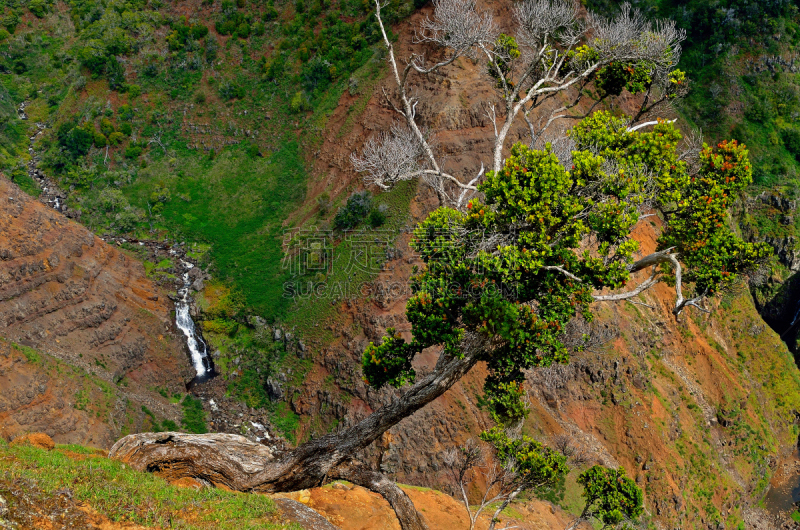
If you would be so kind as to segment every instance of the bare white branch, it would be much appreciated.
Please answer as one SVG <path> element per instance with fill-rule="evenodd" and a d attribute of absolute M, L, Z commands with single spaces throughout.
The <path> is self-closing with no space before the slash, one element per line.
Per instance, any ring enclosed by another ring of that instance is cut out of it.
<path fill-rule="evenodd" d="M 480 44 L 488 44 L 494 42 L 498 31 L 491 14 L 487 12 L 479 12 L 476 5 L 476 0 L 433 0 L 434 11 L 433 18 L 426 17 L 421 23 L 416 35 L 417 42 L 425 42 L 434 43 L 442 47 L 451 49 L 453 53 L 452 58 L 464 55 L 474 56 L 474 47 Z"/>
<path fill-rule="evenodd" d="M 384 132 L 367 140 L 361 154 L 352 153 L 350 158 L 354 168 L 357 172 L 364 174 L 364 181 L 369 184 L 374 184 L 384 189 L 389 189 L 398 182 L 410 179 L 420 168 L 420 161 L 424 154 L 424 150 L 413 131 L 404 125 L 394 124 L 389 132 Z"/>
<path fill-rule="evenodd" d="M 627 127 L 627 132 L 633 132 L 649 126 L 654 126 L 658 124 L 664 122 L 661 120 L 650 121 L 641 123 L 634 126 Z M 677 118 L 672 120 L 667 120 L 666 123 L 673 123 L 677 122 Z"/>
<path fill-rule="evenodd" d="M 519 27 L 518 36 L 521 43 L 531 48 L 542 50 L 547 44 L 547 40 L 561 36 L 565 37 L 567 45 L 575 44 L 579 39 L 583 29 L 579 23 L 579 6 L 576 2 L 568 0 L 525 0 L 515 5 L 513 13 L 514 19 Z"/>
<path fill-rule="evenodd" d="M 658 21 L 654 24 L 650 23 L 638 9 L 634 9 L 627 2 L 622 5 L 618 16 L 610 20 L 590 12 L 587 18 L 590 29 L 593 35 L 589 42 L 590 46 L 600 54 L 602 60 L 645 61 L 652 62 L 656 68 L 667 68 L 676 66 L 681 52 L 681 43 L 686 37 L 686 31 L 677 28 L 674 21 Z"/>

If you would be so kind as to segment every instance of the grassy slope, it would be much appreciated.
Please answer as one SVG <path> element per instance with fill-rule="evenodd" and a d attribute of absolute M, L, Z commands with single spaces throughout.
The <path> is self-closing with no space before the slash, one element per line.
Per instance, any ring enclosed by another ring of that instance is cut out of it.
<path fill-rule="evenodd" d="M 118 462 L 106 459 L 102 452 L 75 445 L 58 446 L 55 450 L 49 451 L 25 445 L 11 447 L 0 439 L 0 491 L 10 487 L 13 482 L 21 480 L 50 495 L 68 488 L 74 501 L 88 504 L 94 510 L 112 520 L 151 526 L 196 529 L 244 530 L 249 529 L 286 530 L 298 530 L 300 526 L 280 524 L 274 501 L 266 496 L 229 492 L 213 488 L 192 489 L 173 486 L 155 475 L 135 471 Z M 15 507 L 12 503 L 9 509 L 13 515 Z"/>

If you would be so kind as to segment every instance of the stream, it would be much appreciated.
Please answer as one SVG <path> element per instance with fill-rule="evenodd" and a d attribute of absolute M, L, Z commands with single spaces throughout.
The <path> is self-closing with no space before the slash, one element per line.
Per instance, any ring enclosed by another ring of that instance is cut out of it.
<path fill-rule="evenodd" d="M 195 324 L 192 319 L 190 313 L 191 300 L 190 291 L 191 281 L 189 271 L 194 268 L 194 264 L 181 260 L 185 271 L 182 276 L 184 286 L 178 290 L 178 298 L 175 303 L 176 315 L 176 325 L 182 331 L 186 338 L 193 366 L 196 372 L 197 376 L 194 382 L 200 382 L 209 378 L 213 375 L 213 367 L 209 358 L 206 344 L 197 332 Z"/>
<path fill-rule="evenodd" d="M 178 289 L 178 298 L 175 302 L 176 325 L 184 334 L 191 357 L 191 361 L 197 375 L 191 384 L 205 381 L 213 377 L 214 373 L 213 365 L 207 351 L 207 346 L 198 332 L 190 314 L 192 299 L 190 293 L 191 281 L 189 272 L 194 268 L 193 264 L 180 259 L 184 272 L 181 276 L 183 283 L 182 287 Z M 36 122 L 36 132 L 29 139 L 28 151 L 31 156 L 28 166 L 28 174 L 38 185 L 42 191 L 39 200 L 69 217 L 75 218 L 79 212 L 68 209 L 64 203 L 66 194 L 60 190 L 54 181 L 47 177 L 38 167 L 39 157 L 35 150 L 35 141 L 45 132 L 46 124 Z M 28 120 L 26 109 L 27 104 L 23 101 L 17 110 L 19 120 Z"/>

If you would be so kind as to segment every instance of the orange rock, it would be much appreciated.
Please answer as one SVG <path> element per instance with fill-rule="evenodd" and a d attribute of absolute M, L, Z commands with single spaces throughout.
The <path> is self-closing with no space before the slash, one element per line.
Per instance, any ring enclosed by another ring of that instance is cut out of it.
<path fill-rule="evenodd" d="M 203 488 L 203 484 L 194 479 L 190 477 L 184 477 L 179 479 L 171 481 L 171 484 L 177 486 L 186 488 L 201 489 Z"/>
<path fill-rule="evenodd" d="M 55 447 L 55 444 L 51 437 L 43 433 L 29 433 L 15 438 L 10 445 L 13 446 L 26 444 L 42 449 L 51 450 Z"/>

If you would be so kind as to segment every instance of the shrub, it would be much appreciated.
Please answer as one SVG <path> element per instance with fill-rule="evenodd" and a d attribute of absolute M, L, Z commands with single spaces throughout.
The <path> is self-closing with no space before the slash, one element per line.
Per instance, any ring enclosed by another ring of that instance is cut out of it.
<path fill-rule="evenodd" d="M 299 58 L 301 62 L 306 62 L 310 59 L 310 54 L 307 47 L 305 46 L 301 46 L 298 50 L 298 58 Z"/>
<path fill-rule="evenodd" d="M 19 14 L 18 16 L 16 12 L 12 11 L 6 15 L 2 19 L 2 24 L 7 30 L 9 32 L 13 34 L 15 32 L 16 28 L 20 21 Z"/>
<path fill-rule="evenodd" d="M 106 118 L 102 118 L 100 122 L 100 132 L 105 135 L 108 136 L 114 132 L 114 128 L 113 124 L 110 119 Z"/>
<path fill-rule="evenodd" d="M 224 81 L 220 86 L 218 91 L 221 98 L 224 100 L 240 99 L 244 97 L 246 93 L 244 87 L 239 84 L 229 81 Z"/>
<path fill-rule="evenodd" d="M 64 144 L 69 153 L 73 155 L 73 157 L 85 156 L 89 151 L 94 141 L 94 134 L 82 127 L 75 127 L 68 132 Z"/>
<path fill-rule="evenodd" d="M 241 22 L 237 27 L 236 32 L 236 36 L 242 39 L 245 39 L 249 37 L 251 30 L 250 25 L 246 22 Z"/>
<path fill-rule="evenodd" d="M 119 132 L 123 133 L 126 136 L 130 136 L 132 133 L 132 125 L 129 123 L 122 123 L 119 128 Z"/>
<path fill-rule="evenodd" d="M 140 85 L 136 84 L 129 84 L 126 86 L 126 90 L 129 95 L 131 99 L 138 97 L 141 93 L 141 89 Z"/>
<path fill-rule="evenodd" d="M 787 129 L 781 132 L 781 138 L 786 149 L 800 162 L 800 130 L 793 128 L 790 129 Z"/>
<path fill-rule="evenodd" d="M 266 22 L 274 20 L 278 18 L 278 13 L 274 6 L 272 2 L 270 2 L 267 7 L 263 15 L 263 20 Z"/>
<path fill-rule="evenodd" d="M 125 148 L 124 156 L 127 158 L 132 159 L 138 158 L 142 153 L 144 149 L 141 145 L 132 144 Z"/>
<path fill-rule="evenodd" d="M 207 26 L 200 24 L 192 25 L 190 30 L 192 38 L 196 40 L 202 39 L 208 35 L 209 31 Z"/>
<path fill-rule="evenodd" d="M 5 29 L 0 29 L 0 42 L 4 41 L 9 38 L 11 34 Z"/>
<path fill-rule="evenodd" d="M 105 188 L 99 195 L 100 204 L 105 211 L 108 212 L 124 209 L 128 206 L 128 201 L 119 189 L 111 188 Z"/>
<path fill-rule="evenodd" d="M 108 143 L 106 136 L 99 132 L 95 132 L 93 142 L 95 147 L 100 148 L 107 147 Z"/>
<path fill-rule="evenodd" d="M 206 99 L 206 94 L 203 92 L 197 92 L 195 95 L 194 99 L 195 103 L 200 104 L 201 104 L 205 103 Z"/>
<path fill-rule="evenodd" d="M 126 121 L 130 121 L 133 117 L 133 112 L 131 106 L 126 104 L 122 104 L 118 109 L 118 115 L 121 120 Z"/>
<path fill-rule="evenodd" d="M 43 0 L 29 0 L 28 7 L 31 12 L 38 18 L 42 18 L 47 12 L 48 7 L 46 2 Z"/>
<path fill-rule="evenodd" d="M 302 76 L 304 85 L 307 90 L 312 91 L 318 88 L 323 89 L 327 87 L 331 80 L 331 65 L 328 61 L 323 59 L 316 55 L 313 59 L 308 62 L 303 70 Z"/>
<path fill-rule="evenodd" d="M 108 141 L 109 145 L 114 146 L 118 145 L 124 141 L 125 135 L 121 132 L 112 132 L 108 137 Z"/>
<path fill-rule="evenodd" d="M 124 69 L 121 63 L 114 57 L 109 57 L 106 62 L 104 73 L 108 81 L 110 90 L 123 91 L 125 87 L 125 82 Z"/>
<path fill-rule="evenodd" d="M 383 225 L 386 220 L 386 214 L 378 209 L 374 209 L 369 213 L 368 220 L 369 225 L 373 228 L 377 228 Z"/>
<path fill-rule="evenodd" d="M 293 97 L 290 103 L 290 108 L 291 112 L 295 113 L 299 113 L 307 110 L 309 106 L 305 97 L 302 91 L 298 91 Z"/>
<path fill-rule="evenodd" d="M 338 210 L 333 222 L 334 228 L 341 230 L 350 230 L 357 226 L 367 217 L 370 212 L 372 204 L 371 196 L 367 191 L 355 193 L 348 198 L 346 205 Z"/>
<path fill-rule="evenodd" d="M 152 78 L 156 77 L 158 74 L 158 64 L 152 63 L 144 66 L 142 70 L 142 76 Z"/>
<path fill-rule="evenodd" d="M 317 197 L 317 203 L 319 210 L 319 214 L 322 216 L 326 216 L 329 210 L 331 203 L 330 197 L 327 192 L 323 192 L 320 196 Z"/>
<path fill-rule="evenodd" d="M 135 229 L 136 226 L 140 219 L 138 214 L 129 208 L 116 214 L 115 219 L 115 226 L 121 233 L 130 232 Z"/>
<path fill-rule="evenodd" d="M 64 179 L 67 185 L 76 187 L 77 188 L 88 188 L 92 185 L 97 175 L 94 170 L 78 167 L 70 169 Z"/>
<path fill-rule="evenodd" d="M 285 59 L 283 54 L 279 53 L 269 61 L 264 63 L 264 68 L 265 78 L 268 80 L 275 80 L 281 77 L 284 71 L 285 65 Z"/>

